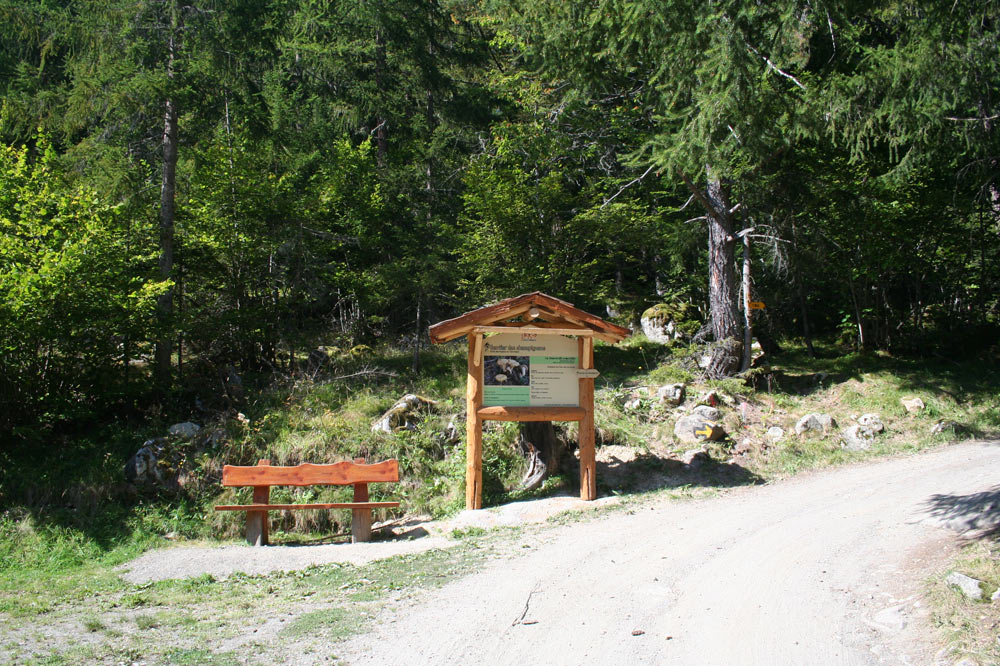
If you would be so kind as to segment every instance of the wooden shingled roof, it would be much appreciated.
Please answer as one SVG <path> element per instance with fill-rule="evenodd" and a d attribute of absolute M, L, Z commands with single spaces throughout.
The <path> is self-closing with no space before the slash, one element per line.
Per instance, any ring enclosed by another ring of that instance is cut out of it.
<path fill-rule="evenodd" d="M 630 334 L 628 329 L 611 323 L 581 310 L 569 303 L 540 292 L 533 292 L 511 298 L 464 314 L 458 317 L 435 324 L 428 329 L 432 343 L 443 343 L 466 335 L 478 328 L 487 327 L 502 327 L 527 332 L 531 331 L 570 334 L 574 331 L 581 331 L 610 343 L 617 343 Z"/>

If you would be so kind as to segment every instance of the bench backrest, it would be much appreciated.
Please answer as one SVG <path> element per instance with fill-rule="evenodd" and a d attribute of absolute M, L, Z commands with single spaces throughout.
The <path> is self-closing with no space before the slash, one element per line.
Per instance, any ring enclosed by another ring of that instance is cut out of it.
<path fill-rule="evenodd" d="M 227 465 L 223 467 L 222 486 L 262 486 L 283 485 L 298 486 L 321 485 L 346 485 L 362 483 L 391 482 L 399 482 L 398 462 L 395 458 L 372 464 L 362 464 L 346 461 L 330 464 L 314 464 L 306 463 L 295 466 L 272 466 L 268 465 L 246 466 L 237 466 Z"/>

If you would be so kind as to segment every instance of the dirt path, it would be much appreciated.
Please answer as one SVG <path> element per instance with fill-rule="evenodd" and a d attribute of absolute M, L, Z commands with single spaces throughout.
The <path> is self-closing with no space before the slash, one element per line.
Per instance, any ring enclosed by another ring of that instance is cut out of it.
<path fill-rule="evenodd" d="M 425 597 L 418 605 L 387 610 L 378 619 L 375 630 L 333 648 L 347 664 L 647 664 L 773 666 L 892 664 L 925 665 L 939 662 L 919 594 L 927 575 L 946 564 L 956 545 L 956 533 L 941 526 L 947 520 L 956 525 L 984 510 L 961 499 L 1000 485 L 1000 442 L 958 445 L 915 456 L 821 472 L 764 487 L 744 488 L 715 499 L 655 504 L 628 514 L 617 512 L 600 519 L 525 535 L 522 557 L 497 561 Z"/>

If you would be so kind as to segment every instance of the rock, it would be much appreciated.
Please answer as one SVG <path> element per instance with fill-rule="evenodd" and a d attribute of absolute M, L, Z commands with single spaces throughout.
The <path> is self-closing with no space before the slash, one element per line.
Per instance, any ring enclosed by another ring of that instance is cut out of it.
<path fill-rule="evenodd" d="M 700 401 L 701 404 L 706 404 L 714 407 L 723 404 L 730 407 L 735 406 L 736 402 L 735 398 L 728 394 L 716 390 L 712 390 L 703 397 Z"/>
<path fill-rule="evenodd" d="M 674 435 L 680 442 L 691 444 L 707 440 L 712 441 L 718 441 L 726 438 L 726 432 L 717 423 L 694 414 L 683 416 L 676 421 L 674 429 Z"/>
<path fill-rule="evenodd" d="M 123 470 L 126 479 L 131 483 L 144 483 L 152 481 L 163 482 L 157 464 L 158 460 L 156 440 L 147 440 L 144 444 L 126 463 Z"/>
<path fill-rule="evenodd" d="M 782 428 L 775 426 L 771 426 L 766 432 L 765 436 L 771 443 L 775 443 L 779 441 L 784 438 L 785 432 Z"/>
<path fill-rule="evenodd" d="M 842 447 L 848 450 L 867 450 L 871 445 L 875 438 L 875 432 L 867 426 L 857 424 L 844 429 L 841 434 Z"/>
<path fill-rule="evenodd" d="M 996 603 L 1000 598 L 1000 588 L 997 588 L 991 596 L 991 601 L 992 603 Z"/>
<path fill-rule="evenodd" d="M 698 329 L 697 310 L 692 304 L 680 302 L 669 304 L 658 304 L 646 310 L 642 315 L 640 321 L 643 333 L 651 340 L 659 343 L 666 344 L 679 340 L 689 339 Z"/>
<path fill-rule="evenodd" d="M 900 631 L 905 628 L 907 622 L 902 607 L 894 606 L 882 610 L 875 614 L 872 619 L 874 623 L 885 629 L 895 632 Z"/>
<path fill-rule="evenodd" d="M 943 420 L 934 424 L 931 429 L 931 434 L 941 434 L 946 432 L 957 433 L 962 430 L 962 426 L 955 421 Z"/>
<path fill-rule="evenodd" d="M 680 460 L 687 468 L 692 470 L 700 467 L 712 459 L 703 449 L 693 449 L 685 452 L 681 455 Z"/>
<path fill-rule="evenodd" d="M 371 431 L 390 433 L 401 429 L 414 430 L 421 416 L 420 411 L 436 407 L 437 402 L 414 394 L 406 394 L 400 399 L 372 425 Z"/>
<path fill-rule="evenodd" d="M 963 594 L 967 597 L 974 600 L 980 600 L 982 596 L 981 582 L 978 580 L 961 573 L 953 571 L 946 577 L 945 582 L 952 586 L 958 587 Z"/>
<path fill-rule="evenodd" d="M 627 411 L 635 411 L 641 407 L 641 396 L 633 395 L 628 398 L 623 405 L 623 408 Z"/>
<path fill-rule="evenodd" d="M 836 422 L 830 415 L 822 413 L 811 413 L 801 418 L 796 424 L 794 430 L 797 436 L 809 431 L 820 431 L 824 433 L 830 432 L 836 426 Z"/>
<path fill-rule="evenodd" d="M 918 397 L 903 397 L 900 401 L 908 413 L 916 413 L 925 409 L 925 403 Z"/>
<path fill-rule="evenodd" d="M 657 397 L 659 402 L 677 406 L 683 403 L 686 395 L 686 385 L 683 383 L 677 383 L 661 386 L 657 391 Z"/>
<path fill-rule="evenodd" d="M 748 438 L 744 438 L 743 440 L 739 441 L 733 450 L 734 457 L 747 454 L 753 450 L 754 446 L 752 440 Z"/>
<path fill-rule="evenodd" d="M 189 440 L 194 438 L 201 430 L 201 426 L 191 422 L 184 422 L 175 424 L 169 427 L 168 430 L 169 435 L 184 440 Z"/>
<path fill-rule="evenodd" d="M 721 417 L 721 412 L 717 408 L 707 405 L 698 405 L 691 410 L 691 414 L 699 416 L 704 419 L 711 421 L 718 421 Z"/>
<path fill-rule="evenodd" d="M 884 425 L 881 420 L 878 414 L 872 413 L 866 413 L 857 418 L 858 425 L 859 424 L 866 427 L 875 433 L 882 433 L 885 429 Z"/>

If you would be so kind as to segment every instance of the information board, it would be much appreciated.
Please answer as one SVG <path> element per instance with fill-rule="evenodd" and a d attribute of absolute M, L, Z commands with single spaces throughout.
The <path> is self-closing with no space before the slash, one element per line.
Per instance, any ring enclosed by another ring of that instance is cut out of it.
<path fill-rule="evenodd" d="M 483 406 L 544 406 L 579 407 L 578 346 L 576 339 L 567 336 L 532 333 L 501 333 L 483 339 Z"/>

